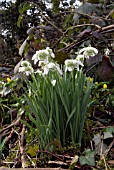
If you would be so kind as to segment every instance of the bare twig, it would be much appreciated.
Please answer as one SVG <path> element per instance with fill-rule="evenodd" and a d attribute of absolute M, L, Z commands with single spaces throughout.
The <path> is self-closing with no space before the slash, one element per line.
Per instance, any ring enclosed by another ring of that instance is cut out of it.
<path fill-rule="evenodd" d="M 104 127 L 100 127 L 92 128 L 92 130 L 96 130 L 100 129 L 109 128 L 113 126 L 102 126 Z"/>
<path fill-rule="evenodd" d="M 11 138 L 14 132 L 14 129 L 12 129 L 9 135 L 6 139 L 5 143 L 8 142 Z"/>
<path fill-rule="evenodd" d="M 67 33 L 69 30 L 73 30 L 73 29 L 85 26 L 93 26 L 99 29 L 102 28 L 98 25 L 92 24 L 82 24 L 80 25 L 72 26 L 69 28 L 64 32 L 63 31 L 63 36 L 60 37 L 57 41 L 57 43 L 56 41 L 52 48 L 56 46 L 54 45 L 56 45 L 66 36 L 67 36 L 71 39 L 67 34 Z M 79 39 L 80 37 L 81 36 L 76 37 Z M 76 43 L 76 41 L 72 39 L 74 43 L 75 41 Z"/>
<path fill-rule="evenodd" d="M 104 166 L 105 164 L 105 170 L 108 170 L 105 158 L 103 155 Z"/>
<path fill-rule="evenodd" d="M 12 65 L 4 64 L 0 64 L 0 67 L 5 67 L 10 68 L 14 68 L 14 66 Z"/>
<path fill-rule="evenodd" d="M 84 34 L 83 33 L 80 37 L 81 40 L 79 40 L 79 39 L 73 42 L 67 46 L 59 50 L 59 52 L 64 51 L 69 51 L 76 46 L 87 40 L 92 36 L 92 32 L 89 33 L 91 34 L 87 37 L 86 35 L 86 38 Z M 107 26 L 96 30 L 95 32 L 102 33 L 102 34 L 109 33 L 111 31 L 112 32 L 114 28 L 114 24 Z"/>
<path fill-rule="evenodd" d="M 29 159 L 31 163 L 34 167 L 35 169 L 35 163 L 33 162 L 31 157 L 27 154 L 26 155 L 28 159 Z"/>
<path fill-rule="evenodd" d="M 81 27 L 88 26 L 92 26 L 98 28 L 96 29 L 100 29 L 102 27 L 96 24 L 82 24 L 80 25 L 72 26 L 67 29 L 64 33 L 65 34 L 70 30 Z"/>
<path fill-rule="evenodd" d="M 26 166 L 25 154 L 24 149 L 24 141 L 25 127 L 26 127 L 23 123 L 23 127 L 21 133 L 20 132 L 19 144 L 21 156 L 22 168 L 25 168 Z"/>
<path fill-rule="evenodd" d="M 105 158 L 112 147 L 114 143 L 114 139 L 113 139 L 109 146 L 105 151 L 104 154 L 103 153 L 100 159 L 100 160 L 104 159 L 104 156 Z"/>
<path fill-rule="evenodd" d="M 18 115 L 17 119 L 10 125 L 6 127 L 1 130 L 0 129 L 0 134 L 9 129 L 10 129 L 15 126 L 18 125 L 19 121 L 20 122 L 22 115 L 23 114 L 19 115 Z"/>
<path fill-rule="evenodd" d="M 6 76 L 6 78 L 11 76 L 11 74 L 7 74 L 3 73 L 1 75 L 0 73 L 0 77 L 5 78 Z"/>
<path fill-rule="evenodd" d="M 97 32 L 102 32 L 107 30 L 114 29 L 114 24 L 107 26 L 102 28 L 101 30 L 97 30 Z"/>

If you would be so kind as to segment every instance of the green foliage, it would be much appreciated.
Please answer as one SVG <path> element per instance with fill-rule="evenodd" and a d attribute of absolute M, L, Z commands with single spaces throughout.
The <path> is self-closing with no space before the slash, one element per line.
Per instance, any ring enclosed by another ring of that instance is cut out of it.
<path fill-rule="evenodd" d="M 53 9 L 56 13 L 60 11 L 59 10 L 60 0 L 52 0 L 53 8 Z"/>
<path fill-rule="evenodd" d="M 84 156 L 80 156 L 79 160 L 81 165 L 85 165 L 86 164 L 91 166 L 95 166 L 95 157 L 94 159 L 95 152 L 89 149 L 85 150 L 83 154 L 84 154 Z"/>
<path fill-rule="evenodd" d="M 110 132 L 112 134 L 113 133 L 114 135 L 114 128 L 112 127 L 108 127 L 110 128 L 106 128 L 105 131 L 106 132 Z"/>
<path fill-rule="evenodd" d="M 95 82 L 93 87 L 92 94 L 93 98 L 92 99 L 92 103 L 93 101 L 92 107 L 94 107 L 94 106 L 99 104 L 103 106 L 99 107 L 99 110 L 105 111 L 106 108 L 111 109 L 113 109 L 114 103 L 113 101 L 114 97 L 114 88 L 110 87 L 112 86 L 111 83 L 107 82 Z"/>
<path fill-rule="evenodd" d="M 28 2 L 24 2 L 20 4 L 19 7 L 19 14 L 20 14 L 18 18 L 17 25 L 19 28 L 20 26 L 20 24 L 23 17 L 23 13 L 32 8 L 33 7 L 32 4 L 31 4 Z"/>
<path fill-rule="evenodd" d="M 1 136 L 0 138 L 0 166 L 1 164 L 1 160 L 2 152 L 4 148 L 6 140 L 6 139 L 5 137 L 3 141 L 1 141 Z"/>
<path fill-rule="evenodd" d="M 25 99 L 30 108 L 31 111 L 28 112 L 29 119 L 34 123 L 40 134 L 40 143 L 41 147 L 45 148 L 47 144 L 51 143 L 55 139 L 56 139 L 64 146 L 68 138 L 72 143 L 77 143 L 81 144 L 83 130 L 86 114 L 88 104 L 89 100 L 89 96 L 91 91 L 92 83 L 88 80 L 86 78 L 82 71 L 78 71 L 80 72 L 65 73 L 62 78 L 59 74 L 53 73 L 48 75 L 48 77 L 43 77 L 37 74 L 32 77 L 32 82 L 27 82 L 29 92 L 30 91 L 31 91 L 31 95 L 26 94 Z M 56 79 L 57 83 L 54 87 L 51 83 L 52 79 Z M 84 87 L 85 83 L 87 87 L 85 91 L 84 92 Z"/>
<path fill-rule="evenodd" d="M 1 78 L 0 85 L 0 112 L 1 122 L 0 129 L 2 126 L 2 122 L 7 124 L 10 124 L 12 120 L 13 114 L 19 113 L 18 114 L 22 114 L 23 110 L 19 107 L 21 107 L 20 104 L 21 102 L 22 104 L 21 91 L 21 86 L 19 83 L 17 86 L 17 80 L 12 80 L 9 78 L 6 79 L 8 80 L 2 79 Z M 18 111 L 19 109 L 19 112 Z"/>
<path fill-rule="evenodd" d="M 29 146 L 27 151 L 27 155 L 28 154 L 32 157 L 36 157 L 36 152 L 37 152 L 39 148 L 38 149 L 38 144 L 34 144 L 36 145 Z"/>
<path fill-rule="evenodd" d="M 6 3 L 7 2 L 0 3 L 1 7 L 0 12 L 2 20 L 1 22 L 2 38 L 5 37 L 6 45 L 4 45 L 6 51 L 5 56 L 5 60 L 1 57 L 1 62 L 6 63 L 19 60 L 17 48 L 21 46 L 23 40 L 28 36 L 27 43 L 24 50 L 25 54 L 32 53 L 29 58 L 34 54 L 36 50 L 42 49 L 47 46 L 52 47 L 55 54 L 55 59 L 59 64 L 63 64 L 65 59 L 69 58 L 73 58 L 77 55 L 74 53 L 81 48 L 89 45 L 90 44 L 94 45 L 99 51 L 98 55 L 89 59 L 86 59 L 87 68 L 85 68 L 85 72 L 87 71 L 88 76 L 95 77 L 95 80 L 100 82 L 93 86 L 92 82 L 86 79 L 86 75 L 79 71 L 80 72 L 75 71 L 71 73 L 65 73 L 61 76 L 55 73 L 51 73 L 46 77 L 42 77 L 36 73 L 34 76 L 27 81 L 27 89 L 24 87 L 25 92 L 24 101 L 22 97 L 23 90 L 19 87 L 21 83 L 17 84 L 13 81 L 9 82 L 0 81 L 0 108 L 2 115 L 1 127 L 5 127 L 8 124 L 12 123 L 13 111 L 14 109 L 16 113 L 16 116 L 25 113 L 25 117 L 20 122 L 25 124 L 30 130 L 26 129 L 27 134 L 27 138 L 30 131 L 31 136 L 31 140 L 34 139 L 35 134 L 40 141 L 40 148 L 46 148 L 51 150 L 57 147 L 61 149 L 61 147 L 69 145 L 69 143 L 80 143 L 83 137 L 89 141 L 93 132 L 89 136 L 89 140 L 87 135 L 83 136 L 84 123 L 86 119 L 87 108 L 91 106 L 88 114 L 94 116 L 96 109 L 99 113 L 98 120 L 99 121 L 109 124 L 108 115 L 113 113 L 114 103 L 114 92 L 113 81 L 114 77 L 113 40 L 113 23 L 114 13 L 112 1 L 94 0 L 87 1 L 90 3 L 84 3 L 81 7 L 77 8 L 77 6 L 71 6 L 76 0 L 72 0 L 68 3 L 64 1 L 58 0 L 37 1 L 27 2 L 17 0 L 15 3 L 10 2 Z M 86 150 L 80 158 L 79 161 L 82 166 L 86 164 L 93 166 L 95 165 L 94 152 L 90 150 Z M 34 144 L 29 146 L 26 151 L 31 157 L 35 157 L 36 152 L 38 148 L 36 144 Z M 105 129 L 106 133 L 104 134 L 106 140 L 110 134 L 114 134 L 114 128 L 110 127 Z M 10 162 L 16 157 L 16 153 L 11 152 L 6 160 Z M 1 139 L 0 154 L 2 153 L 5 141 L 5 139 Z M 34 27 L 33 31 L 30 36 L 27 30 L 32 26 Z M 49 9 L 45 2 L 50 2 L 54 5 Z M 102 119 L 99 118 L 102 112 L 108 114 Z M 110 54 L 104 54 L 104 51 L 108 48 L 110 49 Z M 77 156 L 72 163 L 73 167 L 74 167 L 77 161 Z M 0 41 L 0 50 L 3 50 L 3 43 Z M 55 86 L 52 85 L 52 80 L 56 80 Z M 89 102 L 90 92 L 91 94 L 91 101 Z M 31 141 L 26 139 L 27 144 Z M 32 3 L 36 3 L 36 5 L 32 6 Z M 25 121 L 29 116 L 29 120 Z M 27 11 L 27 10 L 29 10 L 29 15 Z M 5 32 L 4 36 L 2 33 Z"/>

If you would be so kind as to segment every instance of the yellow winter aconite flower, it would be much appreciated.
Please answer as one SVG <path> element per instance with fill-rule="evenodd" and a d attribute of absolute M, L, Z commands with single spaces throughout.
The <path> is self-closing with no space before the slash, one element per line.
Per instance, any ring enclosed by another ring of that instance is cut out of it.
<path fill-rule="evenodd" d="M 11 81 L 11 79 L 9 78 L 7 78 L 7 82 L 10 83 Z"/>
<path fill-rule="evenodd" d="M 94 79 L 90 77 L 89 79 L 91 83 L 93 80 Z"/>
<path fill-rule="evenodd" d="M 86 90 L 86 88 L 88 87 L 84 86 L 84 90 Z"/>
<path fill-rule="evenodd" d="M 98 85 L 98 82 L 95 82 L 95 85 Z"/>
<path fill-rule="evenodd" d="M 104 84 L 103 87 L 105 89 L 107 89 L 107 84 Z"/>
<path fill-rule="evenodd" d="M 93 81 L 93 78 L 89 77 L 85 78 L 91 82 Z"/>

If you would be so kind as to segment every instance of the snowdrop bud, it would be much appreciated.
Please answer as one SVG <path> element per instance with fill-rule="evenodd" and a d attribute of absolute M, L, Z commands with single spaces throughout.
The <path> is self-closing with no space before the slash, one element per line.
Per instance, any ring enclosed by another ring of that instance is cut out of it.
<path fill-rule="evenodd" d="M 56 80 L 52 80 L 51 82 L 54 87 L 56 84 Z"/>

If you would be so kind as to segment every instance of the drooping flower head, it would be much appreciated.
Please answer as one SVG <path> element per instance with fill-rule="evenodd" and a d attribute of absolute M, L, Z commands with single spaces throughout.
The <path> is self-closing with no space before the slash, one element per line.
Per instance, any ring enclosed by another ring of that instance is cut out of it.
<path fill-rule="evenodd" d="M 91 56 L 96 56 L 94 55 L 98 54 L 98 50 L 96 48 L 92 47 L 86 47 L 82 49 L 79 51 L 79 54 L 83 54 L 85 58 L 89 58 Z"/>
<path fill-rule="evenodd" d="M 32 74 L 34 70 L 33 69 L 31 65 L 28 61 L 22 61 L 21 63 L 21 67 L 19 67 L 19 72 L 22 72 L 28 76 L 28 75 Z"/>
<path fill-rule="evenodd" d="M 72 59 L 68 59 L 66 60 L 65 61 L 65 73 L 67 71 L 71 72 L 72 70 L 76 68 L 79 72 L 79 66 L 84 66 L 82 62 L 80 60 Z"/>
<path fill-rule="evenodd" d="M 49 53 L 52 58 L 55 58 L 55 54 L 53 53 L 52 48 L 51 50 L 48 46 L 46 49 Z"/>
<path fill-rule="evenodd" d="M 58 71 L 59 74 L 62 75 L 62 71 L 57 63 L 50 62 L 51 63 L 47 63 L 49 64 L 45 65 L 43 69 L 44 69 L 44 75 L 47 75 L 50 70 L 54 71 Z"/>
<path fill-rule="evenodd" d="M 36 51 L 37 52 L 33 55 L 32 60 L 34 60 L 34 64 L 35 64 L 39 61 L 42 61 L 46 64 L 49 62 L 50 58 L 54 58 L 55 56 L 51 49 L 48 47 L 47 48 L 42 50 Z"/>

